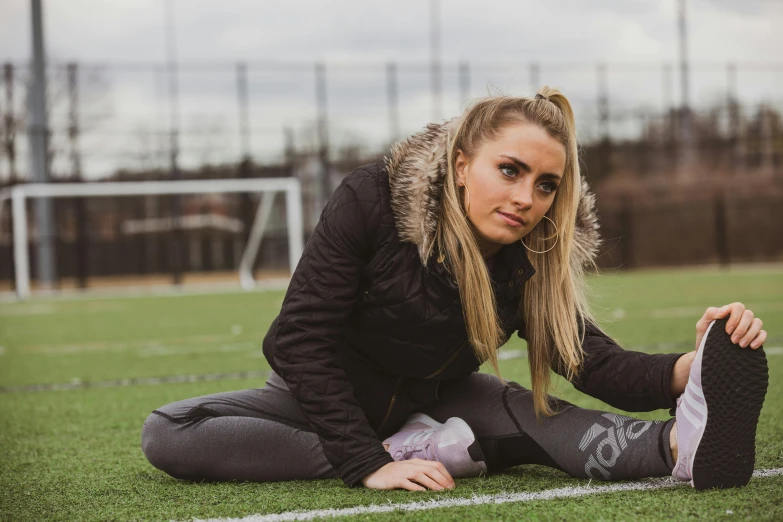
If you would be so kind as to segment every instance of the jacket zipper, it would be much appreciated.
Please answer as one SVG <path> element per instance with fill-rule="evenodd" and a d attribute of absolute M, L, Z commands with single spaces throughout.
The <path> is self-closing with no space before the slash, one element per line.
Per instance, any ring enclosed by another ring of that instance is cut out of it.
<path fill-rule="evenodd" d="M 437 370 L 433 373 L 424 378 L 426 379 L 430 379 L 440 374 L 460 353 L 460 349 L 457 349 L 454 354 L 452 354 L 448 360 Z"/>
<path fill-rule="evenodd" d="M 402 381 L 402 377 L 399 377 L 396 383 L 395 388 L 388 407 L 385 415 L 377 431 L 379 432 L 382 430 L 389 418 L 394 405 L 396 401 L 397 395 L 401 381 Z"/>

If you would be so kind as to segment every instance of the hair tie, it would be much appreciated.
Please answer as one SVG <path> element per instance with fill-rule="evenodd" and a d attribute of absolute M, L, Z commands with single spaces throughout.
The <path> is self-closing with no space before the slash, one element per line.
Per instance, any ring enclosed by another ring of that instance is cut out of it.
<path fill-rule="evenodd" d="M 539 93 L 537 93 L 535 97 L 537 99 L 543 99 L 548 101 L 548 98 Z"/>

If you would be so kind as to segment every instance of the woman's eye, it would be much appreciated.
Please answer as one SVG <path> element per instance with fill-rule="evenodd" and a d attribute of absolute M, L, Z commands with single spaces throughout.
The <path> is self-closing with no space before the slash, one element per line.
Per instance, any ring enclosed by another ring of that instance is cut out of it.
<path fill-rule="evenodd" d="M 557 189 L 557 185 L 555 183 L 551 182 L 545 182 L 539 185 L 545 193 L 552 193 Z"/>
<path fill-rule="evenodd" d="M 506 172 L 510 172 L 512 174 L 509 177 L 515 176 L 517 172 L 516 167 L 510 165 L 504 164 L 503 164 L 499 166 L 500 171 L 506 174 Z"/>

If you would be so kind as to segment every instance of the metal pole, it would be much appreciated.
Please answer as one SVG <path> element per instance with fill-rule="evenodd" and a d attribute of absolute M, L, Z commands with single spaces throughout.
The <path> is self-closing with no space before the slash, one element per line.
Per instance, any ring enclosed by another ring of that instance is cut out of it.
<path fill-rule="evenodd" d="M 386 67 L 387 87 L 388 113 L 389 121 L 390 143 L 398 141 L 400 135 L 399 114 L 398 99 L 397 76 L 397 67 L 395 63 L 389 62 Z"/>
<path fill-rule="evenodd" d="M 5 134 L 5 140 L 4 147 L 9 167 L 9 183 L 13 185 L 17 182 L 16 161 L 16 150 L 15 143 L 16 127 L 13 94 L 14 90 L 13 86 L 14 71 L 12 63 L 6 63 L 4 66 L 4 74 L 6 110 L 4 118 Z"/>
<path fill-rule="evenodd" d="M 17 182 L 16 163 L 16 149 L 15 145 L 16 135 L 16 131 L 15 110 L 13 96 L 14 87 L 13 83 L 14 71 L 12 63 L 5 63 L 4 68 L 5 97 L 6 109 L 4 117 L 4 141 L 3 145 L 8 162 L 9 172 L 9 185 L 13 185 Z M 13 248 L 10 250 L 8 262 L 11 268 L 10 277 L 12 288 L 16 289 L 16 280 Z M 13 231 L 13 212 L 9 212 L 9 226 Z M 0 212 L 2 212 L 2 205 L 0 205 Z"/>
<path fill-rule="evenodd" d="M 13 228 L 14 259 L 16 283 L 16 291 L 18 299 L 24 299 L 30 296 L 30 284 L 27 233 L 27 223 L 25 207 L 25 195 L 18 185 L 12 189 L 11 197 L 12 201 Z"/>
<path fill-rule="evenodd" d="M 30 106 L 28 127 L 31 151 L 31 168 L 33 182 L 49 182 L 48 163 L 48 130 L 46 102 L 45 58 L 41 0 L 31 0 L 32 14 L 32 45 L 33 49 L 32 80 L 29 102 Z M 35 203 L 35 218 L 38 240 L 37 263 L 37 277 L 42 287 L 53 288 L 56 279 L 55 252 L 52 202 L 46 198 L 42 198 Z"/>
<path fill-rule="evenodd" d="M 247 178 L 251 177 L 250 152 L 249 97 L 248 92 L 246 63 L 239 63 L 236 67 L 236 75 L 238 102 L 238 110 L 241 156 L 238 172 L 238 178 Z M 253 223 L 253 205 L 250 194 L 238 194 L 240 219 L 244 225 L 242 240 L 246 245 L 251 235 L 251 227 Z M 220 235 L 213 231 L 212 236 L 213 242 L 220 240 Z M 256 261 L 254 256 L 252 261 Z"/>
<path fill-rule="evenodd" d="M 681 103 L 681 120 L 682 160 L 680 172 L 682 176 L 687 176 L 693 161 L 693 147 L 692 124 L 691 110 L 689 100 L 689 68 L 687 52 L 687 31 L 686 8 L 686 0 L 678 0 L 679 55 L 680 59 Z"/>
<path fill-rule="evenodd" d="M 81 160 L 78 148 L 78 137 L 79 133 L 78 116 L 78 65 L 70 62 L 67 66 L 68 97 L 69 103 L 69 122 L 68 131 L 71 165 L 71 177 L 76 181 L 80 181 L 82 177 L 81 166 Z"/>
<path fill-rule="evenodd" d="M 467 61 L 460 63 L 459 68 L 460 99 L 463 104 L 469 99 L 470 95 L 470 84 L 471 76 L 470 65 Z"/>
<path fill-rule="evenodd" d="M 331 194 L 331 189 L 329 177 L 330 166 L 329 163 L 329 144 L 328 127 L 327 104 L 327 89 L 326 68 L 324 63 L 316 63 L 316 91 L 318 110 L 318 124 L 319 156 L 321 165 L 320 191 L 320 197 L 318 202 L 319 208 L 324 207 Z"/>
<path fill-rule="evenodd" d="M 678 120 L 673 95 L 673 70 L 670 64 L 663 65 L 662 76 L 662 91 L 666 130 L 665 146 L 668 153 L 664 156 L 668 158 L 667 166 L 674 172 L 677 166 L 677 148 Z"/>
<path fill-rule="evenodd" d="M 284 156 L 286 165 L 288 168 L 288 175 L 294 178 L 293 166 L 294 168 L 295 152 L 294 134 L 292 128 L 288 126 L 283 128 L 284 144 Z"/>
<path fill-rule="evenodd" d="M 439 0 L 430 0 L 430 46 L 431 54 L 430 58 L 431 64 L 431 81 L 433 105 L 433 121 L 440 122 L 442 118 L 442 88 L 441 73 L 440 50 L 439 4 Z"/>
<path fill-rule="evenodd" d="M 686 8 L 686 0 L 678 0 L 678 17 L 679 39 L 681 93 L 681 102 L 683 109 L 687 110 L 689 107 L 689 69 L 687 51 L 687 31 Z"/>
<path fill-rule="evenodd" d="M 603 141 L 608 141 L 610 132 L 609 123 L 608 81 L 607 76 L 607 68 L 605 64 L 599 64 L 597 67 L 597 80 L 598 94 L 597 101 L 599 121 L 599 132 Z"/>
<path fill-rule="evenodd" d="M 78 115 L 78 65 L 70 62 L 67 67 L 69 110 L 69 122 L 68 131 L 71 161 L 71 176 L 74 181 L 82 181 L 81 158 L 78 143 L 79 130 Z M 76 198 L 72 199 L 77 230 L 76 252 L 76 272 L 79 288 L 87 288 L 87 268 L 88 264 L 87 253 L 86 211 L 84 198 Z"/>
<path fill-rule="evenodd" d="M 303 252 L 303 237 L 302 202 L 301 187 L 298 181 L 292 184 L 290 189 L 286 191 L 286 222 L 289 233 L 289 268 L 292 275 L 295 271 Z"/>
<path fill-rule="evenodd" d="M 600 153 L 601 175 L 606 176 L 611 168 L 611 150 L 610 127 L 610 119 L 608 95 L 608 87 L 607 68 L 605 64 L 598 64 L 597 69 L 597 89 L 598 93 L 597 102 L 599 122 L 599 133 L 601 137 Z"/>
<path fill-rule="evenodd" d="M 530 74 L 531 90 L 533 93 L 537 93 L 540 86 L 540 65 L 537 63 L 530 63 Z"/>
<path fill-rule="evenodd" d="M 242 159 L 246 160 L 250 158 L 250 134 L 249 111 L 249 101 L 247 77 L 247 66 L 243 63 L 239 63 L 236 68 L 237 78 L 238 107 L 239 111 L 239 125 Z"/>
<path fill-rule="evenodd" d="M 732 167 L 736 169 L 739 165 L 739 149 L 738 144 L 740 133 L 740 113 L 739 100 L 737 92 L 737 73 L 735 64 L 731 63 L 727 65 L 727 97 L 728 127 L 728 138 L 729 144 L 730 160 Z"/>
<path fill-rule="evenodd" d="M 165 5 L 166 23 L 166 49 L 169 85 L 169 96 L 170 124 L 169 133 L 170 141 L 169 145 L 170 175 L 171 179 L 176 180 L 182 178 L 178 166 L 178 158 L 179 148 L 178 139 L 179 129 L 178 94 L 178 74 L 176 56 L 176 36 L 174 30 L 174 9 L 173 0 L 168 0 Z M 182 283 L 182 236 L 180 228 L 181 198 L 178 194 L 171 196 L 172 237 L 169 250 L 173 282 L 178 285 Z"/>

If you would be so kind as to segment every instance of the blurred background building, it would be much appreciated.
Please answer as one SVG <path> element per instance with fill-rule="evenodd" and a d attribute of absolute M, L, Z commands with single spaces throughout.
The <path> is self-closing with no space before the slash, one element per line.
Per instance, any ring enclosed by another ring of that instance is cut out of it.
<path fill-rule="evenodd" d="M 303 183 L 304 239 L 308 238 L 332 189 L 354 168 L 382 157 L 392 143 L 422 129 L 427 123 L 457 117 L 473 98 L 496 93 L 532 95 L 543 83 L 561 89 L 575 106 L 584 172 L 596 193 L 605 245 L 600 265 L 617 268 L 783 261 L 783 35 L 783 2 L 775 0 L 606 0 L 504 1 L 292 2 L 146 0 L 91 1 L 7 0 L 0 6 L 0 188 L 33 181 L 70 182 L 296 177 Z M 233 277 L 259 201 L 257 194 L 78 198 L 51 200 L 51 217 L 28 210 L 32 278 L 55 289 L 98 284 L 102 281 L 183 280 L 183 276 Z M 260 276 L 288 275 L 284 200 L 277 198 L 255 267 Z M 13 289 L 12 225 L 9 204 L 0 209 L 0 289 Z M 45 119 L 36 121 L 36 63 L 41 63 L 45 83 Z M 41 62 L 34 61 L 36 8 L 40 14 Z M 41 248 L 53 258 L 51 272 L 41 277 Z M 35 157 L 41 159 L 43 179 L 35 177 Z M 40 137 L 45 146 L 37 157 L 34 141 Z"/>

